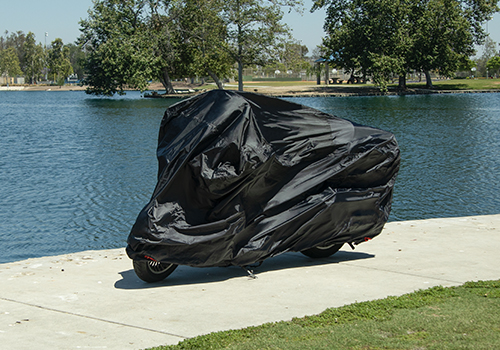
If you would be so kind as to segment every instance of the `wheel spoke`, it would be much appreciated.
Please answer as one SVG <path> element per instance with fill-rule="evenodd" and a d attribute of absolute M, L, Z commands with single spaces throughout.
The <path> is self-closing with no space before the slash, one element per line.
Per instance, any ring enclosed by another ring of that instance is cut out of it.
<path fill-rule="evenodd" d="M 160 274 L 164 272 L 169 269 L 172 265 L 173 264 L 163 264 L 159 262 L 154 261 L 150 261 L 148 262 L 151 272 L 156 274 Z"/>

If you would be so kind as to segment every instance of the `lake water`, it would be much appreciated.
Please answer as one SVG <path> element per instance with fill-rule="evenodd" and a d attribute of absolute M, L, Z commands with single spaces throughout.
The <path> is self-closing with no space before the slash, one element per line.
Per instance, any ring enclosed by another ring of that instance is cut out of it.
<path fill-rule="evenodd" d="M 0 92 L 0 263 L 35 257 L 86 250 L 124 247 L 128 233 L 139 211 L 147 202 L 155 186 L 157 166 L 155 151 L 159 124 L 165 110 L 174 100 L 144 99 L 138 92 L 132 92 L 123 97 L 95 98 L 80 92 L 52 92 Z M 500 213 L 500 94 L 454 94 L 446 95 L 322 98 L 293 98 L 287 99 L 360 123 L 392 131 L 396 136 L 402 152 L 402 164 L 396 185 L 391 221 Z"/>

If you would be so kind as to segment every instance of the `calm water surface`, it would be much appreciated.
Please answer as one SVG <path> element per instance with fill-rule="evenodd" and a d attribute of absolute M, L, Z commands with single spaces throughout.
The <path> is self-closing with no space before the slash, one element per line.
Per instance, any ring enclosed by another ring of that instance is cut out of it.
<path fill-rule="evenodd" d="M 105 99 L 89 97 L 82 92 L 53 92 L 0 92 L 0 263 L 35 257 L 85 250 L 123 247 L 129 231 L 139 211 L 147 202 L 155 186 L 157 166 L 155 152 L 158 129 L 164 111 L 173 101 L 141 98 L 140 93 L 129 93 L 124 97 Z M 395 132 L 402 151 L 402 164 L 395 190 L 394 202 L 390 220 L 404 220 L 500 213 L 500 180 L 500 94 L 459 94 L 439 96 L 317 98 L 298 98 L 288 99 L 360 123 Z"/>

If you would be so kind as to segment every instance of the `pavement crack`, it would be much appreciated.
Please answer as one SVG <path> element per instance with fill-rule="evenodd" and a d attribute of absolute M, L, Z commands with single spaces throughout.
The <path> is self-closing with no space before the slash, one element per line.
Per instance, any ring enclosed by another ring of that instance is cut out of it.
<path fill-rule="evenodd" d="M 107 323 L 121 326 L 126 327 L 138 329 L 152 332 L 171 336 L 176 337 L 182 339 L 187 339 L 190 337 L 187 337 L 167 332 L 139 326 L 133 325 L 111 320 L 109 320 L 97 317 L 85 315 L 67 311 L 60 310 L 52 308 L 21 301 L 8 298 L 0 297 L 0 300 L 6 301 L 40 309 L 44 310 L 73 316 Z"/>
<path fill-rule="evenodd" d="M 416 273 L 412 273 L 402 272 L 385 269 L 376 268 L 372 267 L 365 266 L 346 263 L 343 264 L 345 265 L 372 270 L 387 272 L 401 275 L 410 276 L 428 279 L 432 280 L 448 282 L 458 284 L 463 284 L 464 282 L 457 281 L 444 278 L 432 277 L 433 276 L 421 275 Z"/>

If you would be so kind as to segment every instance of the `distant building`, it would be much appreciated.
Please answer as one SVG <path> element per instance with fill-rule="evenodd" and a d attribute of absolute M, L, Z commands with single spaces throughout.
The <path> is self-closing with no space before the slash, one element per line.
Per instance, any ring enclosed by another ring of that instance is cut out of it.
<path fill-rule="evenodd" d="M 25 78 L 23 77 L 12 77 L 0 76 L 0 84 L 2 85 L 13 84 L 24 85 L 25 83 Z"/>

